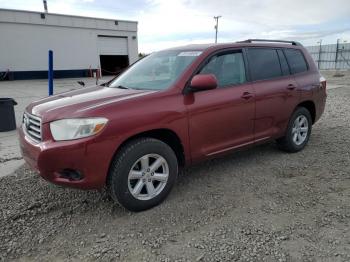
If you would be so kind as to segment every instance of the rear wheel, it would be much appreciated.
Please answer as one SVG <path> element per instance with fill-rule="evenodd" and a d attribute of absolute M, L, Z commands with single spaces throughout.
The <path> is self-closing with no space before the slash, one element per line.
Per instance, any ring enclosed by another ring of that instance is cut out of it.
<path fill-rule="evenodd" d="M 289 152 L 297 152 L 303 149 L 306 145 L 309 139 L 311 133 L 312 125 L 312 120 L 310 112 L 306 108 L 302 107 L 298 107 L 294 112 L 289 122 L 286 134 L 285 136 L 277 140 L 278 147 L 283 150 Z"/>
<path fill-rule="evenodd" d="M 148 209 L 162 202 L 169 193 L 175 182 L 178 171 L 178 164 L 176 156 L 174 152 L 168 145 L 161 141 L 151 138 L 140 138 L 132 141 L 125 145 L 116 156 L 113 162 L 108 176 L 107 187 L 112 198 L 117 201 L 126 208 L 132 211 L 140 211 Z"/>

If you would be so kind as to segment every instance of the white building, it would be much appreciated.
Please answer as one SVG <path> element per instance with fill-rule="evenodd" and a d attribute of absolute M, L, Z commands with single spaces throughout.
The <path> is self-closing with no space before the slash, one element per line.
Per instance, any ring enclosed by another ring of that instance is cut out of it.
<path fill-rule="evenodd" d="M 89 76 L 92 70 L 101 69 L 103 75 L 114 74 L 138 59 L 137 22 L 132 21 L 105 19 L 26 11 L 0 9 L 0 74 L 8 71 L 7 78 L 14 79 L 47 78 L 48 58 L 48 50 L 53 50 L 54 56 L 54 78 Z"/>

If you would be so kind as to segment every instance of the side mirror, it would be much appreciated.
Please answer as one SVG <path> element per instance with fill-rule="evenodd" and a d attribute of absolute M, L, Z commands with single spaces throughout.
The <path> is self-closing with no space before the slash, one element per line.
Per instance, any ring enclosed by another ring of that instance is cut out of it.
<path fill-rule="evenodd" d="M 218 84 L 217 80 L 214 74 L 198 74 L 193 77 L 191 81 L 190 86 L 191 89 L 196 91 L 205 90 L 209 90 L 217 88 Z"/>

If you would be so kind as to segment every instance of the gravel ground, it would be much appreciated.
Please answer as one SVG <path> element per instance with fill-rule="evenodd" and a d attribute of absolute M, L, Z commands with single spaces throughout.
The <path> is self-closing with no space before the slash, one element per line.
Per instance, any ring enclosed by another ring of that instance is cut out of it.
<path fill-rule="evenodd" d="M 14 174 L 0 179 L 0 260 L 43 261 L 59 260 L 144 261 L 350 261 L 350 86 L 328 90 L 328 99 L 326 111 L 322 118 L 314 127 L 309 145 L 301 153 L 289 154 L 279 151 L 273 143 L 263 145 L 232 154 L 226 157 L 210 161 L 187 169 L 179 179 L 173 191 L 163 204 L 145 212 L 131 213 L 113 204 L 103 192 L 88 192 L 64 188 L 49 184 L 24 166 Z"/>

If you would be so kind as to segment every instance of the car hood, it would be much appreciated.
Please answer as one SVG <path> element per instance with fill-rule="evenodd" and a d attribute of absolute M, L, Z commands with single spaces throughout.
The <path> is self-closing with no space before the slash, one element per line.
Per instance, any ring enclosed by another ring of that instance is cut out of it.
<path fill-rule="evenodd" d="M 101 108 L 102 107 L 149 94 L 156 92 L 149 90 L 142 90 L 126 89 L 114 88 L 99 86 L 93 86 L 95 87 L 84 88 L 59 94 L 42 99 L 34 102 L 27 107 L 26 111 L 37 116 L 41 117 L 43 123 L 52 121 L 57 119 L 79 117 L 83 117 L 89 114 L 92 110 Z"/>

